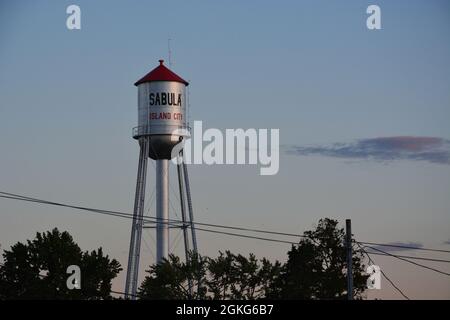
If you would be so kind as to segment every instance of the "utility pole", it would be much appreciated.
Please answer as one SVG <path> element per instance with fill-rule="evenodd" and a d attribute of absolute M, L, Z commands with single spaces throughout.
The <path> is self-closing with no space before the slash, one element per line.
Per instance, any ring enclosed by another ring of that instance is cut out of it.
<path fill-rule="evenodd" d="M 351 223 L 351 219 L 346 219 L 346 243 L 347 265 L 347 300 L 353 300 L 353 283 L 352 264 L 352 242 Z"/>

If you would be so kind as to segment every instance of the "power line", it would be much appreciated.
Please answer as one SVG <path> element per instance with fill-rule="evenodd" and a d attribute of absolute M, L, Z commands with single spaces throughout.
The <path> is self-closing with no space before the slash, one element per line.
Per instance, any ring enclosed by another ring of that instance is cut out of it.
<path fill-rule="evenodd" d="M 373 245 L 385 247 L 390 247 L 408 249 L 419 250 L 426 251 L 439 252 L 446 253 L 450 253 L 450 250 L 434 249 L 429 248 L 417 247 L 403 245 L 389 244 L 377 243 L 371 242 L 367 242 L 359 241 L 359 243 L 371 245 Z"/>
<path fill-rule="evenodd" d="M 20 197 L 8 196 L 4 196 L 0 195 L 0 198 L 4 198 L 22 201 L 45 204 L 77 209 L 96 213 L 109 215 L 123 218 L 132 219 L 133 215 L 131 214 L 114 211 L 96 209 L 78 206 L 67 205 L 65 204 L 52 202 L 26 197 L 22 198 Z M 261 240 L 284 243 L 293 244 L 299 244 L 296 242 L 288 241 L 276 239 L 259 237 L 240 234 L 227 232 L 223 232 L 215 230 L 193 227 L 197 230 L 215 233 L 254 239 Z M 145 222 L 156 222 L 147 220 L 145 219 L 152 219 L 158 221 L 163 220 L 164 222 L 159 223 L 166 223 L 170 225 L 174 225 L 174 222 L 182 222 L 181 220 L 169 219 L 165 219 L 154 217 L 145 217 L 136 219 L 141 219 Z M 209 226 L 213 226 L 232 229 L 237 229 L 241 230 L 246 228 L 233 227 L 229 226 L 223 226 L 204 223 L 196 223 L 196 224 Z"/>
<path fill-rule="evenodd" d="M 411 256 L 399 255 L 394 255 L 397 257 L 409 259 L 421 260 L 434 262 L 449 263 L 450 263 L 450 260 L 445 260 L 432 258 L 420 257 Z M 374 255 L 386 256 L 390 256 L 390 255 L 382 253 L 372 252 L 370 253 Z M 368 245 L 367 247 L 369 248 Z"/>
<path fill-rule="evenodd" d="M 34 198 L 11 193 L 0 192 L 0 198 L 5 198 L 10 199 L 58 206 L 77 209 L 96 213 L 132 219 L 133 215 L 128 213 L 116 211 L 98 209 L 71 205 Z M 197 225 L 245 231 L 278 235 L 291 236 L 309 238 L 308 236 L 304 235 L 273 231 L 250 228 L 214 224 L 198 222 L 195 222 Z M 241 234 L 194 227 L 197 230 L 207 232 L 254 239 L 289 244 L 299 244 L 296 242 L 277 239 L 253 236 Z M 150 216 L 139 218 L 146 222 L 155 222 L 166 223 L 170 225 L 175 225 L 175 223 L 182 223 L 182 220 L 172 219 L 166 219 Z M 403 258 L 450 263 L 450 260 L 433 259 L 429 258 L 393 255 L 381 250 L 377 250 L 383 253 L 377 255 L 384 255 Z M 363 244 L 368 242 L 359 242 Z M 412 261 L 406 260 L 406 261 L 410 262 Z"/>
<path fill-rule="evenodd" d="M 397 256 L 376 248 L 368 246 L 365 246 L 365 248 L 367 248 L 378 251 L 385 254 L 386 255 L 396 258 L 423 268 L 425 268 L 438 273 L 445 275 L 450 276 L 450 273 L 445 272 L 428 266 L 423 265 L 407 259 Z"/>
<path fill-rule="evenodd" d="M 395 289 L 407 300 L 410 300 L 410 298 L 388 277 L 382 269 L 380 269 L 380 271 L 382 274 Z M 356 242 L 356 243 L 364 253 L 365 253 L 369 260 L 369 263 L 375 265 L 375 263 L 367 252 L 360 244 L 361 243 Z"/>
<path fill-rule="evenodd" d="M 302 234 L 289 233 L 276 231 L 244 227 L 207 223 L 197 222 L 196 220 L 195 224 L 204 226 L 221 228 L 237 230 L 242 231 L 246 231 L 258 233 L 263 233 L 283 236 L 309 238 L 309 236 Z M 24 196 L 16 194 L 4 192 L 0 192 L 0 193 L 7 196 L 0 196 L 0 197 L 4 198 L 15 199 L 10 197 L 14 197 L 21 198 L 31 200 L 47 204 L 55 205 L 73 208 L 84 210 L 93 211 L 111 214 L 114 215 L 120 214 L 121 215 L 130 215 L 130 213 L 121 212 L 108 210 L 103 210 L 83 207 L 58 203 L 40 199 Z M 358 241 L 363 244 L 380 246 L 400 248 L 413 250 L 417 250 L 435 252 L 446 253 L 450 253 L 450 250 L 439 249 L 418 247 L 409 246 L 384 243 Z M 177 219 L 166 219 L 167 221 L 172 222 L 182 223 L 184 221 Z M 155 219 L 160 220 L 160 218 L 149 216 L 147 218 Z M 446 261 L 438 261 L 441 262 L 448 262 Z"/>
<path fill-rule="evenodd" d="M 282 243 L 291 244 L 295 245 L 299 243 L 295 242 L 283 240 L 269 238 L 259 237 L 241 234 L 235 233 L 226 232 L 208 229 L 206 229 L 195 227 L 195 229 L 201 231 L 214 233 L 227 235 L 240 237 L 244 238 L 248 238 L 260 240 L 275 242 Z"/>
<path fill-rule="evenodd" d="M 0 192 L 0 194 L 5 194 L 6 196 L 0 195 L 1 198 L 5 198 L 19 200 L 42 203 L 53 205 L 78 209 L 87 211 L 104 212 L 113 215 L 128 215 L 132 216 L 132 214 L 123 212 L 107 210 L 91 208 L 79 206 L 71 205 L 43 200 L 36 198 L 29 197 L 16 194 L 8 193 L 4 192 Z M 211 227 L 230 229 L 260 233 L 264 233 L 269 234 L 286 236 L 299 237 L 309 238 L 309 236 L 298 234 L 280 232 L 250 228 L 233 226 L 208 223 L 197 222 L 197 220 L 194 224 Z M 165 220 L 169 222 L 173 222 L 182 223 L 182 220 L 174 219 L 166 219 L 150 216 L 145 217 L 147 218 L 157 220 Z"/>

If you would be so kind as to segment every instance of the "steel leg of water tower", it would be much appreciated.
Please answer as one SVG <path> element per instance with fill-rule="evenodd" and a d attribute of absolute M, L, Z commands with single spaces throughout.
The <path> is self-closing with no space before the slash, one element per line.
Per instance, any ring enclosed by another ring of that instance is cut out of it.
<path fill-rule="evenodd" d="M 125 292 L 125 298 L 129 298 L 131 282 L 133 277 L 134 269 L 135 255 L 136 233 L 137 219 L 138 213 L 137 211 L 138 205 L 137 205 L 141 196 L 141 187 L 140 189 L 142 174 L 142 167 L 143 159 L 145 156 L 142 143 L 141 141 L 140 146 L 140 151 L 138 167 L 138 171 L 136 183 L 136 189 L 134 207 L 132 223 L 131 232 L 131 236 L 129 250 L 129 256 L 128 261 L 126 281 Z"/>
<path fill-rule="evenodd" d="M 169 160 L 165 159 L 160 160 L 156 160 L 156 202 L 157 224 L 156 232 L 157 238 L 157 248 L 156 257 L 157 263 L 161 262 L 163 258 L 168 258 L 169 230 L 169 182 L 169 172 L 168 170 Z"/>
<path fill-rule="evenodd" d="M 189 217 L 191 229 L 193 248 L 194 255 L 198 253 L 195 227 L 194 222 L 194 217 L 192 204 L 190 188 L 188 172 L 186 163 L 183 160 L 183 170 L 185 183 L 187 202 L 188 203 Z"/>
<path fill-rule="evenodd" d="M 194 217 L 190 188 L 189 179 L 187 167 L 184 157 L 184 153 L 181 150 L 181 154 L 183 158 L 183 162 L 182 162 L 185 184 L 186 194 L 189 212 L 189 216 L 192 238 L 193 248 L 193 252 L 197 257 L 198 251 L 197 242 L 194 221 Z M 197 280 L 197 292 L 201 291 L 200 290 L 201 284 L 201 275 Z"/>
<path fill-rule="evenodd" d="M 135 256 L 135 261 L 132 285 L 131 291 L 135 300 L 136 297 L 139 271 L 140 254 L 142 232 L 143 228 L 143 222 L 145 199 L 146 179 L 147 173 L 147 169 L 149 149 L 149 142 L 148 138 L 144 138 L 144 155 L 142 167 L 141 190 L 141 196 L 139 200 L 138 207 L 138 215 L 136 231 Z"/>
<path fill-rule="evenodd" d="M 140 182 L 142 171 L 142 166 L 143 150 L 141 145 L 138 166 L 138 171 L 136 183 L 136 189 L 133 216 L 131 230 L 131 237 L 130 241 L 128 262 L 127 269 L 126 281 L 125 290 L 125 298 L 128 299 L 129 297 L 129 293 L 132 275 L 134 270 L 134 261 L 135 237 L 136 229 L 137 213 L 136 209 L 138 200 L 140 196 Z"/>
<path fill-rule="evenodd" d="M 145 197 L 146 171 L 147 169 L 148 154 L 149 142 L 147 138 L 144 138 L 139 141 L 140 147 L 140 151 L 136 189 L 132 224 L 130 245 L 125 290 L 125 298 L 128 299 L 130 298 L 134 300 L 136 297 L 136 290 L 138 275 L 140 248 L 140 241 L 142 232 L 143 214 L 143 204 Z"/>
<path fill-rule="evenodd" d="M 182 221 L 182 228 L 184 240 L 185 252 L 186 260 L 186 264 L 190 263 L 189 250 L 190 252 L 189 243 L 189 237 L 187 227 L 188 225 L 186 219 L 186 211 L 184 193 L 183 169 L 181 163 L 182 159 L 179 154 L 177 157 L 177 168 L 179 188 L 180 198 L 181 211 Z M 189 296 L 191 299 L 193 295 L 192 286 L 192 279 L 188 278 L 188 284 Z"/>

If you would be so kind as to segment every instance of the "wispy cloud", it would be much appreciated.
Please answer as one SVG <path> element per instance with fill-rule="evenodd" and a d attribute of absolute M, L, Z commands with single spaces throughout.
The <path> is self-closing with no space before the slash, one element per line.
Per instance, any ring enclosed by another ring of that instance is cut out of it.
<path fill-rule="evenodd" d="M 386 246 L 379 246 L 371 245 L 371 247 L 387 252 L 392 252 L 405 251 L 414 250 L 414 248 L 422 248 L 423 244 L 422 243 L 414 242 L 389 242 L 391 243 L 386 243 Z M 368 247 L 367 250 L 370 254 L 372 252 L 379 253 L 379 251 L 369 249 Z"/>
<path fill-rule="evenodd" d="M 286 153 L 300 156 L 317 155 L 349 159 L 361 159 L 379 161 L 406 160 L 425 161 L 433 163 L 446 164 L 450 164 L 450 141 L 442 138 L 434 137 L 406 136 L 396 136 L 392 137 L 382 137 L 366 139 L 361 139 L 354 142 L 344 143 L 334 143 L 330 145 L 300 146 L 291 146 L 286 148 Z"/>

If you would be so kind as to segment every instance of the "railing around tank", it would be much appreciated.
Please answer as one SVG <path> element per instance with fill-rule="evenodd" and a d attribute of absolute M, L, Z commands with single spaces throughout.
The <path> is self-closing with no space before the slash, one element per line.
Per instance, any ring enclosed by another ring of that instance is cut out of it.
<path fill-rule="evenodd" d="M 132 128 L 132 137 L 136 139 L 139 137 L 148 135 L 157 134 L 157 128 L 159 127 L 163 128 L 162 127 L 166 128 L 169 127 L 173 128 L 173 131 L 178 130 L 185 130 L 189 133 L 188 134 L 192 131 L 190 126 L 186 126 L 166 125 L 167 124 L 162 125 L 152 124 L 154 125 L 140 126 L 139 126 Z"/>

